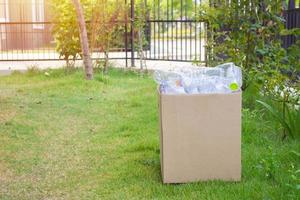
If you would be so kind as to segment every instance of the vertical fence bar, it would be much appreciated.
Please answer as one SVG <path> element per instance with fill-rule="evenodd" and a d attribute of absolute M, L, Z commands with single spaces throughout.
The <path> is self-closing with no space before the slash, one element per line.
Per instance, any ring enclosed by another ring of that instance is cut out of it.
<path fill-rule="evenodd" d="M 199 57 L 199 61 L 202 61 L 202 40 L 204 36 L 204 34 L 202 28 L 203 23 L 201 22 L 199 22 L 200 27 L 199 30 L 200 34 L 199 32 L 200 36 L 200 44 L 199 45 L 200 47 L 199 50 L 200 48 L 199 55 L 200 53 Z M 200 0 L 199 6 L 201 6 L 201 2 Z M 198 12 L 197 7 L 196 8 L 196 12 Z"/>
<path fill-rule="evenodd" d="M 180 3 L 180 60 L 183 60 L 183 29 L 182 31 L 183 23 L 183 0 L 181 0 Z"/>
<path fill-rule="evenodd" d="M 154 47 L 154 51 L 153 55 L 154 54 L 153 58 L 155 59 L 156 57 L 156 25 L 155 18 L 156 20 L 156 15 L 155 11 L 157 10 L 155 10 L 156 6 L 155 8 L 156 1 L 154 0 L 153 7 L 153 17 L 154 21 L 152 22 L 153 26 L 153 41 L 154 45 L 153 49 Z"/>
<path fill-rule="evenodd" d="M 160 20 L 160 0 L 156 1 L 158 2 L 157 9 L 157 19 L 158 23 L 157 21 L 158 25 L 158 39 L 157 37 L 158 45 L 158 59 L 160 59 L 160 51 L 161 53 L 160 45 L 161 41 L 160 40 L 160 25 L 161 27 Z"/>
<path fill-rule="evenodd" d="M 178 21 L 176 21 L 176 34 L 175 38 L 176 44 L 176 60 L 178 60 Z"/>
<path fill-rule="evenodd" d="M 167 28 L 167 40 L 166 38 L 167 44 L 167 60 L 169 60 L 169 0 L 167 0 L 167 20 L 168 20 L 166 28 Z"/>
<path fill-rule="evenodd" d="M 5 30 L 5 37 L 6 35 L 5 44 L 6 48 L 5 46 L 7 52 L 6 53 L 6 59 L 8 59 L 8 33 L 7 35 L 8 32 L 6 27 Z M 9 27 L 10 29 L 9 30 L 11 31 L 11 27 Z M 7 26 L 7 24 L 4 25 Z"/>
<path fill-rule="evenodd" d="M 150 53 L 151 49 L 151 25 L 149 21 L 150 21 L 150 15 L 148 5 L 148 1 L 146 0 L 144 0 L 144 5 L 146 10 L 146 14 L 145 18 L 146 16 L 145 23 L 146 32 L 145 36 L 146 34 L 146 38 L 147 44 L 146 42 L 147 47 L 145 55 L 145 58 L 148 58 L 148 53 Z"/>
<path fill-rule="evenodd" d="M 195 31 L 195 38 L 194 36 L 195 40 L 194 38 L 195 41 L 194 46 L 195 44 L 194 53 L 195 59 L 197 59 L 197 23 L 198 22 L 194 21 Z M 195 0 L 194 5 L 194 13 L 196 13 L 197 9 L 197 1 Z"/>
<path fill-rule="evenodd" d="M 163 21 L 162 23 L 162 57 L 164 60 L 165 54 L 165 47 L 164 49 L 165 45 L 165 38 L 164 33 L 165 29 L 164 31 L 165 27 L 165 23 Z"/>
<path fill-rule="evenodd" d="M 174 21 L 173 23 L 174 17 L 174 13 L 173 8 L 174 4 L 173 0 L 171 0 L 171 22 L 172 20 L 171 25 L 171 37 L 172 47 L 171 45 L 172 51 L 171 49 L 172 53 L 171 53 L 172 55 L 172 60 L 174 60 Z"/>
<path fill-rule="evenodd" d="M 3 31 L 2 33 L 3 29 L 3 26 L 0 21 L 0 56 L 1 54 L 0 59 L 1 60 L 3 56 L 3 37 L 4 39 L 3 35 Z"/>
<path fill-rule="evenodd" d="M 128 66 L 128 52 L 127 54 L 128 50 L 128 14 L 127 9 L 126 9 L 125 16 L 125 39 L 124 37 L 125 41 L 125 65 L 127 69 Z M 127 7 L 127 0 L 125 0 L 125 8 L 128 8 Z"/>
<path fill-rule="evenodd" d="M 135 1 L 133 0 L 131 0 L 131 67 L 134 67 L 135 66 L 135 62 L 134 47 L 134 21 L 135 16 L 134 15 L 134 5 Z"/>
<path fill-rule="evenodd" d="M 187 60 L 187 29 L 188 31 L 187 26 L 187 22 L 186 20 L 184 24 L 185 26 L 185 60 Z M 189 19 L 187 17 L 187 0 L 185 0 L 185 20 Z"/>
<path fill-rule="evenodd" d="M 165 24 L 163 20 L 161 23 L 162 28 L 161 26 L 162 30 L 161 29 L 162 37 L 162 59 L 164 59 L 164 52 L 165 40 L 164 36 L 165 26 Z M 164 18 L 164 10 L 162 10 L 162 14 L 163 16 L 162 17 Z"/>
<path fill-rule="evenodd" d="M 203 48 L 205 48 L 205 52 L 203 53 L 205 53 L 204 57 L 205 65 L 208 66 L 208 55 L 207 48 L 208 34 L 209 24 L 207 23 L 204 24 L 205 30 L 205 40 L 206 44 L 204 45 L 207 45 Z"/>
<path fill-rule="evenodd" d="M 189 47 L 190 45 L 189 52 L 189 59 L 192 60 L 192 22 L 189 22 L 189 26 L 190 38 Z"/>

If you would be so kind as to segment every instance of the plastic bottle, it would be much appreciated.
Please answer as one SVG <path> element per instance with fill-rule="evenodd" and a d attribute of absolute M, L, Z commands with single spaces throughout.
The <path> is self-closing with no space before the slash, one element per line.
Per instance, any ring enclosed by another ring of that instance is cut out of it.
<path fill-rule="evenodd" d="M 236 66 L 232 63 L 227 63 L 220 65 L 213 68 L 206 67 L 190 68 L 185 68 L 177 69 L 171 72 L 159 70 L 154 72 L 154 80 L 160 85 L 160 89 L 162 93 L 173 94 L 197 94 L 201 93 L 205 94 L 216 93 L 229 93 L 234 92 L 240 90 L 242 83 L 242 73 L 240 68 Z"/>

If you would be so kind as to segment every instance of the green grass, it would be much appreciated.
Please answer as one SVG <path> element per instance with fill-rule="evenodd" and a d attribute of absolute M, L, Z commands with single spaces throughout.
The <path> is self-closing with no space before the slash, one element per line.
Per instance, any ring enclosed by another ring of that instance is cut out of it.
<path fill-rule="evenodd" d="M 32 71 L 24 75 L 16 73 L 10 76 L 0 78 L 0 199 L 180 199 L 298 199 L 300 193 L 296 188 L 298 183 L 296 171 L 299 167 L 300 159 L 296 154 L 300 151 L 299 141 L 281 141 L 278 126 L 272 121 L 266 120 L 266 116 L 259 110 L 244 109 L 243 113 L 242 154 L 242 181 L 238 183 L 216 181 L 185 184 L 174 184 L 166 185 L 162 184 L 160 173 L 157 102 L 156 87 L 150 76 L 143 76 L 130 72 L 126 72 L 114 69 L 110 71 L 109 76 L 104 78 L 97 75 L 94 81 L 84 81 L 81 70 L 67 75 L 61 70 L 50 71 L 50 76 L 45 76 L 43 72 Z"/>

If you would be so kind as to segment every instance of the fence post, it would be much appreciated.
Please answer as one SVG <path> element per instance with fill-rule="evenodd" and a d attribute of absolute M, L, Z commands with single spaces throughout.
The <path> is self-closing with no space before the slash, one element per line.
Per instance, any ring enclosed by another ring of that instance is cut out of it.
<path fill-rule="evenodd" d="M 135 19 L 134 12 L 134 0 L 131 0 L 131 67 L 134 67 L 135 65 L 134 47 L 134 17 Z"/>
<path fill-rule="evenodd" d="M 125 14 L 124 18 L 125 16 L 125 39 L 124 37 L 125 41 L 125 65 L 127 69 L 128 66 L 128 53 L 127 55 L 128 51 L 127 53 L 128 49 L 128 17 L 127 4 L 127 0 L 125 0 L 125 6 L 126 10 Z"/>
<path fill-rule="evenodd" d="M 288 9 L 294 9 L 295 7 L 295 1 L 293 0 L 289 0 Z"/>

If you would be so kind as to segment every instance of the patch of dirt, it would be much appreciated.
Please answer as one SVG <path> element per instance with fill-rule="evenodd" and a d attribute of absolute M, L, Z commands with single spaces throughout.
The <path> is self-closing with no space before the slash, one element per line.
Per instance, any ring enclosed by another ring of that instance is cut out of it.
<path fill-rule="evenodd" d="M 13 119 L 16 115 L 17 112 L 16 111 L 11 109 L 3 110 L 1 108 L 0 115 L 0 124 L 4 124 L 8 122 Z"/>
<path fill-rule="evenodd" d="M 15 176 L 14 175 L 12 171 L 10 171 L 8 167 L 7 168 L 3 162 L 0 162 L 0 183 L 3 184 L 1 183 L 6 183 L 14 179 Z M 1 186 L 0 188 L 2 188 Z"/>

